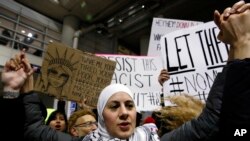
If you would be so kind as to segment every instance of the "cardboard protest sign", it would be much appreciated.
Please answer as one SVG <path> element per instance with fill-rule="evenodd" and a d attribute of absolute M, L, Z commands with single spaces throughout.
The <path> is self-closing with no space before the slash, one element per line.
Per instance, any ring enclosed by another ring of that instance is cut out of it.
<path fill-rule="evenodd" d="M 163 35 L 164 37 L 164 35 L 174 31 L 187 28 L 198 25 L 199 24 L 203 24 L 203 22 L 196 21 L 180 20 L 176 19 L 158 18 L 153 18 L 151 29 L 150 40 L 149 39 L 148 54 L 146 55 L 151 56 L 160 56 L 161 54 L 161 47 L 160 40 Z"/>
<path fill-rule="evenodd" d="M 97 102 L 98 97 L 102 89 L 106 86 L 110 84 L 115 68 L 116 62 L 87 53 L 72 48 L 60 43 L 52 43 L 48 45 L 41 68 L 41 73 L 36 81 L 35 86 L 35 90 L 46 94 L 54 96 L 58 98 L 63 98 L 74 101 L 79 101 L 84 98 L 87 98 L 87 104 L 90 105 L 95 106 Z"/>
<path fill-rule="evenodd" d="M 216 76 L 221 71 L 227 60 L 228 56 L 229 49 L 229 45 L 223 43 L 217 39 L 217 37 L 219 30 L 212 20 L 211 22 L 210 22 L 185 29 L 172 32 L 163 36 L 161 40 L 162 54 L 164 62 L 164 67 L 169 71 L 170 75 L 170 79 L 164 85 L 164 95 L 173 95 L 183 93 L 187 93 L 205 101 Z"/>
<path fill-rule="evenodd" d="M 111 83 L 120 83 L 125 85 L 129 87 L 132 92 L 134 93 L 133 98 L 137 106 L 139 111 L 151 111 L 157 109 L 161 107 L 161 99 L 160 95 L 162 94 L 161 89 L 162 88 L 159 83 L 158 81 L 158 77 L 160 73 L 160 71 L 162 67 L 162 61 L 160 57 L 138 56 L 118 55 L 114 55 L 96 54 L 98 55 L 117 62 L 116 67 Z"/>

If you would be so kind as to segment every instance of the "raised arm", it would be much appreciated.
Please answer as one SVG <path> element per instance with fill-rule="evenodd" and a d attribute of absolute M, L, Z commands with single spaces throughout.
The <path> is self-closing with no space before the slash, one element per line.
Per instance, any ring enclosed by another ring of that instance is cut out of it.
<path fill-rule="evenodd" d="M 2 81 L 4 89 L 3 90 L 3 97 L 6 98 L 17 98 L 19 95 L 21 90 L 26 91 L 26 90 L 28 91 L 25 81 L 31 77 L 32 77 L 33 71 L 30 66 L 29 63 L 26 58 L 24 51 L 21 51 L 21 52 L 15 55 L 15 57 L 7 61 L 3 69 L 2 74 Z M 25 87 L 25 89 L 21 89 L 23 88 L 24 85 Z"/>
<path fill-rule="evenodd" d="M 222 102 L 223 95 L 225 94 L 224 89 L 227 75 L 230 63 L 223 69 L 222 73 L 218 74 L 210 91 L 207 100 L 206 105 L 203 111 L 199 117 L 188 122 L 187 122 L 177 129 L 165 134 L 161 139 L 163 141 L 180 141 L 185 140 L 187 141 L 215 139 L 219 132 L 219 125 Z M 246 27 L 237 27 L 238 23 L 236 22 L 249 22 L 250 20 L 247 20 L 247 16 L 235 19 L 237 15 L 243 14 L 242 17 L 248 10 L 249 4 L 245 4 L 243 0 L 233 5 L 232 8 L 226 8 L 222 14 L 215 10 L 214 18 L 215 16 L 215 22 L 220 30 L 218 37 L 220 40 L 231 45 L 229 56 L 229 60 L 239 59 L 243 58 L 248 57 L 248 48 L 243 52 L 242 47 L 249 46 L 244 42 L 247 41 L 245 37 L 250 37 L 248 36 L 242 37 L 242 34 L 248 35 Z M 241 43 L 237 43 L 241 40 L 245 40 Z M 239 46 L 242 49 L 238 49 Z"/>
<path fill-rule="evenodd" d="M 5 63 L 4 67 L 1 74 L 1 80 L 3 87 L 2 95 L 0 98 L 0 102 L 1 112 L 0 121 L 4 123 L 1 124 L 4 130 L 2 131 L 1 136 L 2 138 L 6 137 L 10 140 L 22 140 L 24 132 L 23 131 L 25 119 L 24 111 L 24 107 L 22 99 L 22 95 L 20 95 L 20 92 L 22 92 L 22 87 L 27 84 L 25 82 L 32 74 L 32 70 L 29 70 L 26 63 L 24 51 L 22 51 L 18 53 Z M 9 123 L 14 124 L 15 128 L 9 128 L 9 125 L 5 123 Z M 16 134 L 13 136 L 9 136 L 11 132 Z M 18 111 L 18 115 L 17 117 L 17 112 L 15 111 Z"/>
<path fill-rule="evenodd" d="M 232 54 L 234 58 L 229 64 L 226 79 L 223 98 L 222 99 L 223 103 L 222 103 L 220 119 L 219 125 L 219 129 L 220 133 L 219 134 L 220 140 L 229 137 L 234 139 L 232 140 L 243 141 L 249 141 L 250 135 L 249 133 L 250 129 L 250 114 L 249 110 L 250 102 L 250 86 L 249 88 L 250 80 L 250 25 L 250 4 L 248 3 L 241 7 L 238 14 L 233 14 L 229 16 L 227 20 L 223 20 L 221 23 L 221 28 L 227 36 L 223 36 L 222 39 L 230 44 L 232 49 L 234 50 Z M 241 132 L 237 134 L 237 130 L 243 130 L 247 131 L 243 134 Z"/>

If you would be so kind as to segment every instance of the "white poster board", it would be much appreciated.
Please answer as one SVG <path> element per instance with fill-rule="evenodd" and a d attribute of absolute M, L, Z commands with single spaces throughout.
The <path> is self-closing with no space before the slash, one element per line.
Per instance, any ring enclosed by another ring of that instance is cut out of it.
<path fill-rule="evenodd" d="M 111 83 L 120 83 L 125 85 L 129 87 L 133 93 L 134 93 L 133 98 L 140 112 L 141 111 L 150 111 L 161 108 L 161 104 L 160 95 L 162 94 L 161 90 L 162 88 L 159 83 L 158 81 L 158 77 L 162 68 L 163 68 L 161 58 L 157 57 L 141 56 L 116 55 L 97 54 L 97 56 L 102 56 L 106 58 L 117 62 L 116 67 Z"/>
<path fill-rule="evenodd" d="M 160 41 L 161 37 L 168 33 L 181 29 L 183 29 L 198 25 L 198 24 L 202 24 L 203 22 L 194 21 L 180 20 L 175 19 L 157 18 L 153 18 L 153 22 L 152 22 L 150 38 L 148 49 L 148 56 L 157 56 L 161 55 L 161 48 Z"/>
<path fill-rule="evenodd" d="M 226 62 L 228 57 L 229 45 L 223 43 L 218 40 L 217 37 L 219 30 L 213 21 L 185 29 L 172 32 L 162 37 L 161 41 L 162 51 L 162 55 L 164 62 L 164 68 L 168 69 L 170 75 L 170 79 L 164 83 L 164 95 L 174 95 L 182 93 L 187 93 L 196 97 L 202 100 L 206 100 L 209 91 L 213 83 L 216 76 L 222 69 Z"/>

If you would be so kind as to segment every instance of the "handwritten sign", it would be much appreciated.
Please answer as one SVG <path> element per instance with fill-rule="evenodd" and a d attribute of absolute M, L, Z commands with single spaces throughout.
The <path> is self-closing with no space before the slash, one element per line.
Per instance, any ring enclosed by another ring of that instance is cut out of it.
<path fill-rule="evenodd" d="M 221 71 L 227 60 L 228 56 L 229 49 L 229 45 L 223 43 L 217 39 L 217 37 L 219 30 L 213 21 L 185 29 L 172 32 L 162 37 L 161 42 L 162 51 L 162 55 L 164 62 L 164 66 L 169 72 L 171 77 L 164 85 L 164 95 L 173 95 L 183 93 L 187 93 L 205 101 L 207 97 L 209 91 L 217 74 Z"/>
<path fill-rule="evenodd" d="M 162 66 L 162 62 L 161 58 L 157 57 L 139 56 L 116 55 L 110 55 L 98 54 L 98 56 L 102 56 L 103 57 L 117 62 L 114 74 L 111 83 L 120 83 L 125 85 L 129 87 L 134 94 L 133 97 L 134 101 L 135 101 L 139 111 L 149 111 L 160 108 L 161 100 L 160 102 L 161 87 L 159 83 L 158 82 L 158 77 L 160 73 Z"/>
<path fill-rule="evenodd" d="M 72 48 L 60 43 L 53 43 L 48 46 L 42 65 L 41 70 L 41 74 L 38 78 L 35 84 L 35 90 L 54 96 L 58 98 L 63 98 L 74 101 L 79 101 L 84 98 L 87 98 L 87 104 L 92 106 L 96 105 L 98 97 L 100 93 L 103 88 L 110 84 L 115 68 L 116 62 L 84 52 Z"/>
<path fill-rule="evenodd" d="M 181 29 L 183 29 L 198 25 L 198 24 L 202 24 L 203 22 L 194 21 L 182 20 L 173 19 L 159 18 L 153 18 L 153 22 L 152 22 L 150 38 L 148 50 L 148 56 L 157 56 L 161 55 L 161 46 L 160 41 L 161 37 L 168 33 Z"/>

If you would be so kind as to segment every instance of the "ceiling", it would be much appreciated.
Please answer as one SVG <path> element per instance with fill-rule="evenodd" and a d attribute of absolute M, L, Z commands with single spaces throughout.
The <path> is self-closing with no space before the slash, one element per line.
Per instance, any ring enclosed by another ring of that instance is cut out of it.
<path fill-rule="evenodd" d="M 120 43 L 128 47 L 133 51 L 138 54 L 140 54 L 140 38 L 144 36 L 149 38 L 151 27 L 153 17 L 160 17 L 176 19 L 199 21 L 207 22 L 213 20 L 213 13 L 215 9 L 221 11 L 227 7 L 239 0 L 13 0 L 32 9 L 40 13 L 57 21 L 62 23 L 64 16 L 71 15 L 75 15 L 81 20 L 81 24 L 84 28 L 96 26 L 96 29 L 102 34 L 108 37 L 115 36 L 118 38 Z"/>

